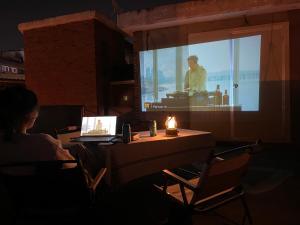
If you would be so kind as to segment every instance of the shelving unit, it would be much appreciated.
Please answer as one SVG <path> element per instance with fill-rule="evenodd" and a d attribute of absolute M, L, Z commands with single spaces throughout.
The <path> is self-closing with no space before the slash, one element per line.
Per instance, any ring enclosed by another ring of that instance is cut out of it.
<path fill-rule="evenodd" d="M 113 113 L 119 115 L 130 112 L 134 109 L 134 90 L 135 80 L 122 80 L 118 81 L 111 81 L 110 84 L 110 108 L 109 106 L 111 113 Z"/>
<path fill-rule="evenodd" d="M 124 85 L 131 84 L 135 84 L 135 80 L 125 80 L 121 81 L 112 81 L 111 80 L 110 85 Z"/>
<path fill-rule="evenodd" d="M 119 65 L 115 65 L 112 69 L 112 74 L 110 78 L 109 87 L 109 109 L 111 114 L 123 115 L 130 112 L 134 110 L 135 90 L 135 86 L 136 82 L 134 79 L 134 75 L 133 52 L 133 47 L 132 42 L 128 40 L 124 42 L 124 64 Z"/>

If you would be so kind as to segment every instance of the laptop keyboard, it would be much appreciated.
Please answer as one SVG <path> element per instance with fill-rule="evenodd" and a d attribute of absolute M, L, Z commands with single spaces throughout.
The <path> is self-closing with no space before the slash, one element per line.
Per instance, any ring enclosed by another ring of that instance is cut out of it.
<path fill-rule="evenodd" d="M 75 141 L 86 142 L 108 142 L 112 141 L 115 137 L 80 137 L 75 139 L 77 140 Z"/>

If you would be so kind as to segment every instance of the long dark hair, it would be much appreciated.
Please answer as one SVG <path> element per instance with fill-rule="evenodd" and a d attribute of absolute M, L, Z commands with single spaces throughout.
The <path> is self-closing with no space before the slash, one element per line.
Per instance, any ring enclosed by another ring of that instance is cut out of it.
<path fill-rule="evenodd" d="M 5 141 L 11 141 L 13 135 L 24 120 L 28 114 L 32 112 L 38 108 L 38 101 L 37 97 L 35 93 L 21 86 L 16 86 L 12 87 L 8 87 L 0 92 L 0 128 L 4 135 L 3 137 Z"/>

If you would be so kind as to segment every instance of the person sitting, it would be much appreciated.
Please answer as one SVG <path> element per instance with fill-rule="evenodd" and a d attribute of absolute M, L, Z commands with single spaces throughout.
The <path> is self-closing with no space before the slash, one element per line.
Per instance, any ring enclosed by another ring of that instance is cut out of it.
<path fill-rule="evenodd" d="M 5 89 L 0 92 L 0 164 L 8 163 L 32 161 L 72 160 L 74 160 L 77 154 L 82 161 L 84 165 L 89 165 L 88 160 L 92 157 L 89 157 L 90 153 L 83 145 L 75 145 L 73 150 L 64 149 L 58 140 L 47 134 L 40 133 L 38 134 L 31 134 L 27 132 L 30 128 L 32 128 L 39 114 L 39 109 L 38 100 L 36 94 L 32 91 L 20 86 L 10 87 Z M 76 167 L 77 163 L 68 163 L 63 167 L 68 168 Z M 93 173 L 92 168 L 86 168 L 89 172 Z"/>
<path fill-rule="evenodd" d="M 185 77 L 184 86 L 184 90 L 189 92 L 189 96 L 193 96 L 195 93 L 200 92 L 206 91 L 207 76 L 207 72 L 205 68 L 201 65 L 198 64 L 198 58 L 196 55 L 192 55 L 188 57 L 188 61 L 189 69 L 186 73 Z"/>

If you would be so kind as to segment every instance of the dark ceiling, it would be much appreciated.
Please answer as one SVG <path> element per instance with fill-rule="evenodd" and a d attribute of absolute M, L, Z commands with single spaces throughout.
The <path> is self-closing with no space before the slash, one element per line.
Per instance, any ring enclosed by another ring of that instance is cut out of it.
<path fill-rule="evenodd" d="M 14 50 L 23 48 L 22 36 L 16 27 L 19 23 L 61 15 L 77 12 L 88 10 L 96 10 L 101 12 L 114 19 L 113 9 L 111 0 L 1 0 L 0 5 L 0 50 Z M 119 6 L 123 11 L 127 11 L 154 7 L 160 5 L 184 2 L 187 0 L 115 0 Z"/>

